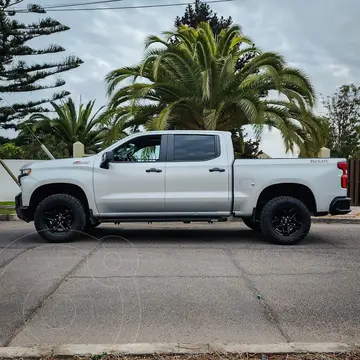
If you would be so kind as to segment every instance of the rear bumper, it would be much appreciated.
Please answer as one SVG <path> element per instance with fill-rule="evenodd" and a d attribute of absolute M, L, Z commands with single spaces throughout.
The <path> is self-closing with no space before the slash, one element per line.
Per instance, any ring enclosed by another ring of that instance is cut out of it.
<path fill-rule="evenodd" d="M 337 197 L 335 198 L 334 198 L 330 205 L 329 212 L 332 215 L 344 215 L 350 213 L 351 211 L 350 205 L 351 199 L 346 197 Z"/>
<path fill-rule="evenodd" d="M 32 214 L 29 207 L 22 206 L 22 197 L 20 192 L 15 198 L 15 208 L 18 218 L 26 222 L 29 222 L 33 220 L 32 215 Z"/>

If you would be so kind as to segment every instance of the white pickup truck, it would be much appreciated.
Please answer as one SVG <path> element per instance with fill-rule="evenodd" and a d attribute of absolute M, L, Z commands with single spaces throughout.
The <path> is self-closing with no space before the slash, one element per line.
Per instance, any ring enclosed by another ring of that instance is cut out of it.
<path fill-rule="evenodd" d="M 21 168 L 19 178 L 22 191 L 15 198 L 18 217 L 27 222 L 34 221 L 36 229 L 43 238 L 51 242 L 63 242 L 72 240 L 82 232 L 86 232 L 104 222 L 162 222 L 227 221 L 233 218 L 242 218 L 245 224 L 253 230 L 262 232 L 264 236 L 274 243 L 290 245 L 297 243 L 309 233 L 312 216 L 343 214 L 350 212 L 350 200 L 347 196 L 347 164 L 345 159 L 234 159 L 232 141 L 230 132 L 208 131 L 161 131 L 136 133 L 114 144 L 96 155 L 84 158 L 55 160 L 32 163 Z"/>

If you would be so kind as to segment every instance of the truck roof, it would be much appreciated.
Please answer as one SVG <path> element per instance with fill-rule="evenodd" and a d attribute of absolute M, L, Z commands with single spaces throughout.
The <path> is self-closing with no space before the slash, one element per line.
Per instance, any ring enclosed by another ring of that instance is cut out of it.
<path fill-rule="evenodd" d="M 145 131 L 142 133 L 161 134 L 200 134 L 198 135 L 205 134 L 230 134 L 230 132 L 228 131 L 207 130 L 160 130 L 158 131 Z"/>

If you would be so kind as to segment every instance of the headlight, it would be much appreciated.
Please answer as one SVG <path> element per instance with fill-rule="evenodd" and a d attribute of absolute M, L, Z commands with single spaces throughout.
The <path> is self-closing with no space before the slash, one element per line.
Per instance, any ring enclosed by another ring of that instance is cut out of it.
<path fill-rule="evenodd" d="M 29 175 L 30 175 L 32 170 L 29 168 L 25 168 L 20 170 L 20 175 L 18 177 L 18 182 L 21 186 L 21 178 L 25 177 Z"/>
<path fill-rule="evenodd" d="M 20 172 L 21 172 L 21 176 L 26 176 L 30 175 L 32 170 L 29 168 L 24 168 L 26 169 L 21 169 Z"/>

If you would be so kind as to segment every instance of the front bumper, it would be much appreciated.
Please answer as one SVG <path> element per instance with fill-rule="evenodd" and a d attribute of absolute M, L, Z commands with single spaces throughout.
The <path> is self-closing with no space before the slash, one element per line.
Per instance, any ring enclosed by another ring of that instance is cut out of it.
<path fill-rule="evenodd" d="M 346 197 L 336 197 L 331 203 L 330 205 L 329 212 L 332 215 L 343 215 L 347 214 L 351 212 L 350 203 L 351 203 L 351 199 Z"/>
<path fill-rule="evenodd" d="M 20 192 L 15 198 L 15 208 L 18 218 L 26 222 L 29 222 L 33 220 L 32 214 L 29 207 L 23 206 L 22 205 L 22 195 Z"/>

